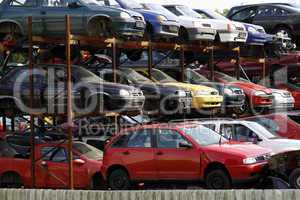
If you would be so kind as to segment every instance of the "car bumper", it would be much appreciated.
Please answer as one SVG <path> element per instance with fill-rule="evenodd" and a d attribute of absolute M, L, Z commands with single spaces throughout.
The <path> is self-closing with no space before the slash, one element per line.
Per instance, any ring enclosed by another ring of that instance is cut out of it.
<path fill-rule="evenodd" d="M 124 36 L 131 37 L 129 36 L 138 37 L 143 37 L 144 33 L 144 32 L 146 25 L 143 21 L 125 20 L 120 20 L 113 23 L 113 27 L 117 34 Z"/>
<path fill-rule="evenodd" d="M 190 41 L 191 40 L 204 40 L 211 41 L 215 40 L 216 32 L 217 31 L 211 28 L 190 28 L 186 31 L 188 31 Z"/>
<path fill-rule="evenodd" d="M 185 113 L 187 112 L 191 109 L 192 105 L 192 98 L 188 97 L 179 97 L 177 98 L 173 98 L 169 100 L 164 110 L 161 110 L 161 113 L 164 114 L 170 114 L 181 113 Z"/>
<path fill-rule="evenodd" d="M 177 37 L 178 35 L 179 28 L 179 24 L 175 22 L 171 22 L 167 21 L 168 22 L 162 22 L 155 30 L 155 32 L 156 36 L 166 38 L 170 38 Z"/>
<path fill-rule="evenodd" d="M 247 39 L 248 34 L 247 33 L 246 31 L 237 31 L 233 32 L 219 32 L 220 40 L 222 42 L 241 42 L 245 43 Z"/>
<path fill-rule="evenodd" d="M 232 166 L 228 167 L 229 172 L 232 178 L 232 182 L 235 184 L 249 183 L 257 181 L 260 177 L 261 178 L 265 168 L 267 166 L 267 162 L 261 162 L 263 163 L 259 163 L 250 165 L 244 165 Z"/>
<path fill-rule="evenodd" d="M 248 32 L 248 36 L 247 41 L 246 43 L 253 44 L 263 44 L 267 42 L 267 34 L 259 33 L 254 33 Z"/>
<path fill-rule="evenodd" d="M 262 96 L 254 96 L 252 97 L 252 101 L 251 103 L 254 108 L 272 108 L 273 100 L 273 96 L 271 95 L 266 95 Z"/>
<path fill-rule="evenodd" d="M 272 108 L 275 109 L 293 109 L 295 104 L 295 101 L 293 97 L 286 97 L 288 98 L 280 97 L 275 97 L 273 100 Z"/>
<path fill-rule="evenodd" d="M 239 107 L 243 106 L 243 105 L 245 101 L 245 95 L 239 94 L 241 95 L 226 95 L 224 99 L 224 103 L 222 103 L 226 106 L 224 107 Z"/>
<path fill-rule="evenodd" d="M 223 98 L 222 96 L 212 95 L 203 95 L 201 96 L 194 96 L 192 100 L 192 108 L 198 109 L 207 108 L 216 108 L 221 107 L 222 101 L 223 103 Z"/>
<path fill-rule="evenodd" d="M 110 105 L 109 111 L 111 112 L 122 113 L 141 113 L 141 112 L 143 109 L 145 98 L 144 96 L 139 96 L 141 97 L 119 97 L 110 99 L 109 105 Z"/>

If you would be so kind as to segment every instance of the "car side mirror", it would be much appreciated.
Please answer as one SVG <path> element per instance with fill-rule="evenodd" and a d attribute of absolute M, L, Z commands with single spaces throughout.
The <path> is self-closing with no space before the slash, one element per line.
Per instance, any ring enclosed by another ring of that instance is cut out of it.
<path fill-rule="evenodd" d="M 73 163 L 77 165 L 81 165 L 85 164 L 85 161 L 81 159 L 76 159 L 72 162 L 75 162 Z"/>
<path fill-rule="evenodd" d="M 192 148 L 192 144 L 187 142 L 180 142 L 179 144 L 179 148 L 185 148 L 189 149 Z"/>
<path fill-rule="evenodd" d="M 70 2 L 68 5 L 69 8 L 73 8 L 71 9 L 82 7 L 76 2 Z"/>

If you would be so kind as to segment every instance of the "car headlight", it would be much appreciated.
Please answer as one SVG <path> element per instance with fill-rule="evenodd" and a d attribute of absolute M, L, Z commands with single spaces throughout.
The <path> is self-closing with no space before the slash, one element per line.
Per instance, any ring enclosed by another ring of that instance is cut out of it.
<path fill-rule="evenodd" d="M 248 165 L 253 164 L 257 162 L 256 159 L 257 158 L 252 157 L 247 158 L 243 159 L 243 164 Z"/>
<path fill-rule="evenodd" d="M 210 91 L 204 90 L 199 90 L 195 92 L 195 96 L 208 95 L 210 94 Z"/>
<path fill-rule="evenodd" d="M 198 21 L 193 21 L 193 26 L 197 27 L 201 27 L 202 26 L 202 22 Z"/>
<path fill-rule="evenodd" d="M 121 89 L 119 93 L 120 95 L 121 96 L 126 97 L 130 96 L 130 92 L 124 89 Z"/>
<path fill-rule="evenodd" d="M 225 88 L 224 90 L 224 94 L 233 95 L 234 94 L 233 90 L 229 89 L 230 88 Z"/>
<path fill-rule="evenodd" d="M 121 12 L 120 15 L 121 18 L 124 19 L 130 19 L 131 18 L 130 14 L 129 14 L 126 12 Z"/>
<path fill-rule="evenodd" d="M 264 92 L 262 91 L 258 91 L 254 93 L 254 96 L 263 96 L 268 95 Z"/>
<path fill-rule="evenodd" d="M 186 95 L 185 91 L 181 90 L 179 90 L 175 92 L 175 95 L 181 97 L 186 97 Z"/>
<path fill-rule="evenodd" d="M 159 22 L 167 21 L 168 20 L 165 16 L 161 15 L 159 15 L 156 17 Z"/>
<path fill-rule="evenodd" d="M 248 27 L 247 29 L 249 33 L 250 32 L 254 33 L 258 32 L 256 28 L 252 27 Z"/>

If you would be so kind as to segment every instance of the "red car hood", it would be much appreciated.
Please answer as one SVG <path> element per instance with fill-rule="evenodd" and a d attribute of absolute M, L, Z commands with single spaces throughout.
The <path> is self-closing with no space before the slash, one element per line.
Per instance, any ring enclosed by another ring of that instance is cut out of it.
<path fill-rule="evenodd" d="M 218 144 L 210 145 L 205 147 L 205 150 L 212 151 L 216 152 L 229 154 L 236 155 L 244 157 L 255 157 L 261 155 L 266 154 L 271 152 L 271 150 L 264 148 L 260 147 L 260 146 L 247 143 L 230 142 L 228 143 L 224 143 L 220 145 Z"/>
<path fill-rule="evenodd" d="M 256 84 L 249 82 L 232 82 L 231 84 L 236 86 L 240 86 L 239 87 L 246 90 L 247 89 L 257 90 L 262 91 L 268 94 L 272 94 L 272 90 L 267 88 L 264 86 Z"/>

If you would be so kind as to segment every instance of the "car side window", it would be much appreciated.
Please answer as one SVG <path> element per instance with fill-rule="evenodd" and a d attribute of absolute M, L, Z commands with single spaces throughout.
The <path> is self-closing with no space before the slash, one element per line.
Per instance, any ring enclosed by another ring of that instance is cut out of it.
<path fill-rule="evenodd" d="M 46 7 L 67 7 L 68 3 L 68 1 L 66 0 L 44 0 L 42 5 Z"/>
<path fill-rule="evenodd" d="M 171 11 L 171 12 L 177 16 L 181 16 L 182 14 L 182 13 L 178 11 L 175 7 L 168 7 L 167 9 Z"/>
<path fill-rule="evenodd" d="M 42 160 L 46 161 L 59 162 L 67 162 L 68 158 L 67 157 L 67 153 L 65 149 L 66 148 L 56 147 L 45 147 L 41 149 Z"/>
<path fill-rule="evenodd" d="M 117 140 L 113 142 L 114 143 L 110 146 L 113 148 L 120 148 L 125 147 L 127 139 L 128 139 L 128 134 L 124 134 L 120 136 L 119 135 L 119 139 L 118 137 Z"/>
<path fill-rule="evenodd" d="M 230 124 L 221 124 L 220 129 L 220 134 L 227 139 L 233 138 L 234 132 L 233 126 Z"/>
<path fill-rule="evenodd" d="M 235 124 L 235 129 L 233 137 L 234 140 L 246 142 L 252 142 L 256 137 L 257 139 L 257 136 L 252 130 L 245 126 L 240 124 Z"/>
<path fill-rule="evenodd" d="M 25 7 L 36 6 L 36 1 L 34 0 L 11 0 L 10 4 L 9 4 L 10 6 Z"/>
<path fill-rule="evenodd" d="M 180 148 L 179 145 L 181 143 L 189 143 L 181 134 L 176 131 L 168 129 L 158 129 L 157 146 L 159 148 Z"/>
<path fill-rule="evenodd" d="M 136 147 L 143 148 L 151 148 L 152 146 L 152 131 L 149 129 L 142 129 L 144 130 L 139 130 L 136 132 L 132 132 L 129 136 L 127 144 L 127 147 L 132 148 L 138 148 Z"/>
<path fill-rule="evenodd" d="M 202 124 L 203 126 L 212 130 L 215 131 L 216 125 L 214 124 Z"/>
<path fill-rule="evenodd" d="M 290 13 L 288 11 L 280 8 L 277 8 L 277 10 L 275 14 L 275 16 L 286 16 Z"/>

